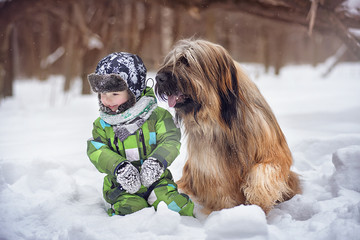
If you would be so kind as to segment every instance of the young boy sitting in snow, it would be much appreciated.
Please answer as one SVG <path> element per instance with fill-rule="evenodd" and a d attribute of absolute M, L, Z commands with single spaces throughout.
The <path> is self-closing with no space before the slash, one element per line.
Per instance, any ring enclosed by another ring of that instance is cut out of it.
<path fill-rule="evenodd" d="M 171 114 L 166 110 L 157 106 L 157 102 L 153 90 L 145 85 L 146 69 L 140 57 L 129 53 L 117 52 L 104 57 L 98 64 L 95 73 L 88 75 L 88 80 L 93 91 L 98 94 L 100 109 L 100 117 L 95 120 L 92 133 L 93 138 L 88 141 L 87 153 L 91 161 L 100 172 L 108 174 L 104 177 L 103 194 L 106 201 L 113 207 L 108 211 L 109 215 L 124 215 L 136 212 L 144 208 L 152 206 L 156 209 L 160 201 L 165 202 L 171 210 L 178 212 L 182 215 L 193 216 L 194 205 L 187 195 L 179 193 L 168 167 L 179 154 L 180 144 L 180 131 L 175 125 Z"/>

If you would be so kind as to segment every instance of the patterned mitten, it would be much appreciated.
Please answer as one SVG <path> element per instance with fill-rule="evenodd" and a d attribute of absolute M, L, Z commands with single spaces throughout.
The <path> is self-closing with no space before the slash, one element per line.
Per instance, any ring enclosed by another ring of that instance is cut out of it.
<path fill-rule="evenodd" d="M 159 180 L 164 171 L 164 167 L 162 163 L 156 159 L 154 158 L 150 158 L 146 160 L 145 160 L 142 166 L 140 173 L 141 183 L 146 187 L 150 187 L 155 181 Z"/>
<path fill-rule="evenodd" d="M 130 162 L 126 161 L 122 163 L 121 163 L 117 170 L 116 171 L 116 175 L 117 181 L 122 187 L 125 190 L 129 193 L 132 194 L 136 193 L 140 188 L 141 187 L 140 176 L 139 172 Z"/>

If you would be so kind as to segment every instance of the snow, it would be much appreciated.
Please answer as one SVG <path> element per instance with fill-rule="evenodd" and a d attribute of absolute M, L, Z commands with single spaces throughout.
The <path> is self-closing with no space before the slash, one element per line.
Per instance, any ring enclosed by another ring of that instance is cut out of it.
<path fill-rule="evenodd" d="M 334 153 L 332 157 L 332 162 L 334 165 L 336 170 L 333 176 L 335 183 L 333 186 L 336 187 L 335 191 L 337 192 L 343 187 L 360 193 L 360 182 L 359 178 L 360 168 L 360 164 L 358 164 L 358 159 L 360 159 L 360 145 L 352 145 L 354 146 L 349 146 L 345 148 L 341 148 Z"/>
<path fill-rule="evenodd" d="M 211 239 L 215 240 L 222 239 L 266 239 L 268 234 L 268 230 L 265 215 L 261 208 L 255 205 L 249 206 L 240 205 L 231 209 L 225 209 L 221 211 L 214 212 L 210 214 L 204 225 L 205 230 L 207 235 L 207 239 Z"/>
<path fill-rule="evenodd" d="M 344 10 L 345 11 L 347 15 L 355 17 L 359 17 L 360 15 L 360 1 L 358 0 L 348 0 L 341 3 L 339 8 Z"/>
<path fill-rule="evenodd" d="M 183 217 L 169 210 L 165 204 L 160 204 L 158 211 L 148 208 L 130 215 L 108 217 L 105 211 L 107 207 L 102 197 L 102 187 L 103 175 L 96 170 L 86 155 L 86 141 L 91 135 L 92 123 L 98 116 L 97 95 L 80 96 L 80 81 L 75 82 L 68 93 L 62 93 L 63 77 L 55 76 L 45 81 L 34 79 L 16 82 L 14 86 L 15 96 L 4 100 L 0 104 L 0 239 L 163 239 L 321 239 L 359 239 L 360 231 L 360 63 L 340 64 L 325 78 L 321 77 L 331 62 L 313 68 L 309 66 L 289 66 L 282 69 L 280 76 L 265 72 L 262 67 L 255 65 L 243 66 L 258 86 L 274 111 L 287 139 L 294 158 L 293 170 L 299 174 L 303 188 L 303 193 L 275 207 L 266 217 L 258 206 L 240 206 L 212 213 L 208 217 L 200 213 L 201 206 L 196 206 L 197 218 Z M 186 139 L 184 137 L 180 155 L 170 167 L 175 178 L 179 180 L 186 156 Z M 147 76 L 154 78 L 154 72 Z M 168 103 L 161 102 L 165 108 Z"/>
<path fill-rule="evenodd" d="M 100 36 L 96 35 L 98 34 L 93 34 L 93 35 L 89 37 L 88 42 L 88 49 L 102 49 L 104 46 L 101 40 Z"/>

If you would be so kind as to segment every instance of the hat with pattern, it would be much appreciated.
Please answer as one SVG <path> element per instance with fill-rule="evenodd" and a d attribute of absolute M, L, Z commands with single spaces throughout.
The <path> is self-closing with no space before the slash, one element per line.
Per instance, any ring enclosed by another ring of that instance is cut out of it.
<path fill-rule="evenodd" d="M 88 75 L 88 79 L 93 91 L 99 93 L 103 92 L 107 92 L 122 91 L 128 89 L 132 92 L 137 100 L 141 95 L 141 94 L 145 88 L 145 83 L 147 70 L 142 60 L 139 56 L 130 53 L 122 52 L 116 52 L 110 54 L 102 59 L 98 64 L 96 68 L 95 73 Z"/>

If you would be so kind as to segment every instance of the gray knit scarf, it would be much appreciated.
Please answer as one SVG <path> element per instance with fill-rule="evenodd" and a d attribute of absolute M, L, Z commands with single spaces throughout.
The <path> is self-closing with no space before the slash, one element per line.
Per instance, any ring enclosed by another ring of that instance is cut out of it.
<path fill-rule="evenodd" d="M 156 98 L 144 96 L 136 102 L 134 106 L 128 109 L 121 113 L 113 115 L 100 111 L 100 116 L 104 121 L 112 126 L 116 137 L 118 137 L 120 141 L 123 141 L 129 136 L 136 132 L 144 123 L 150 116 L 157 106 Z"/>

